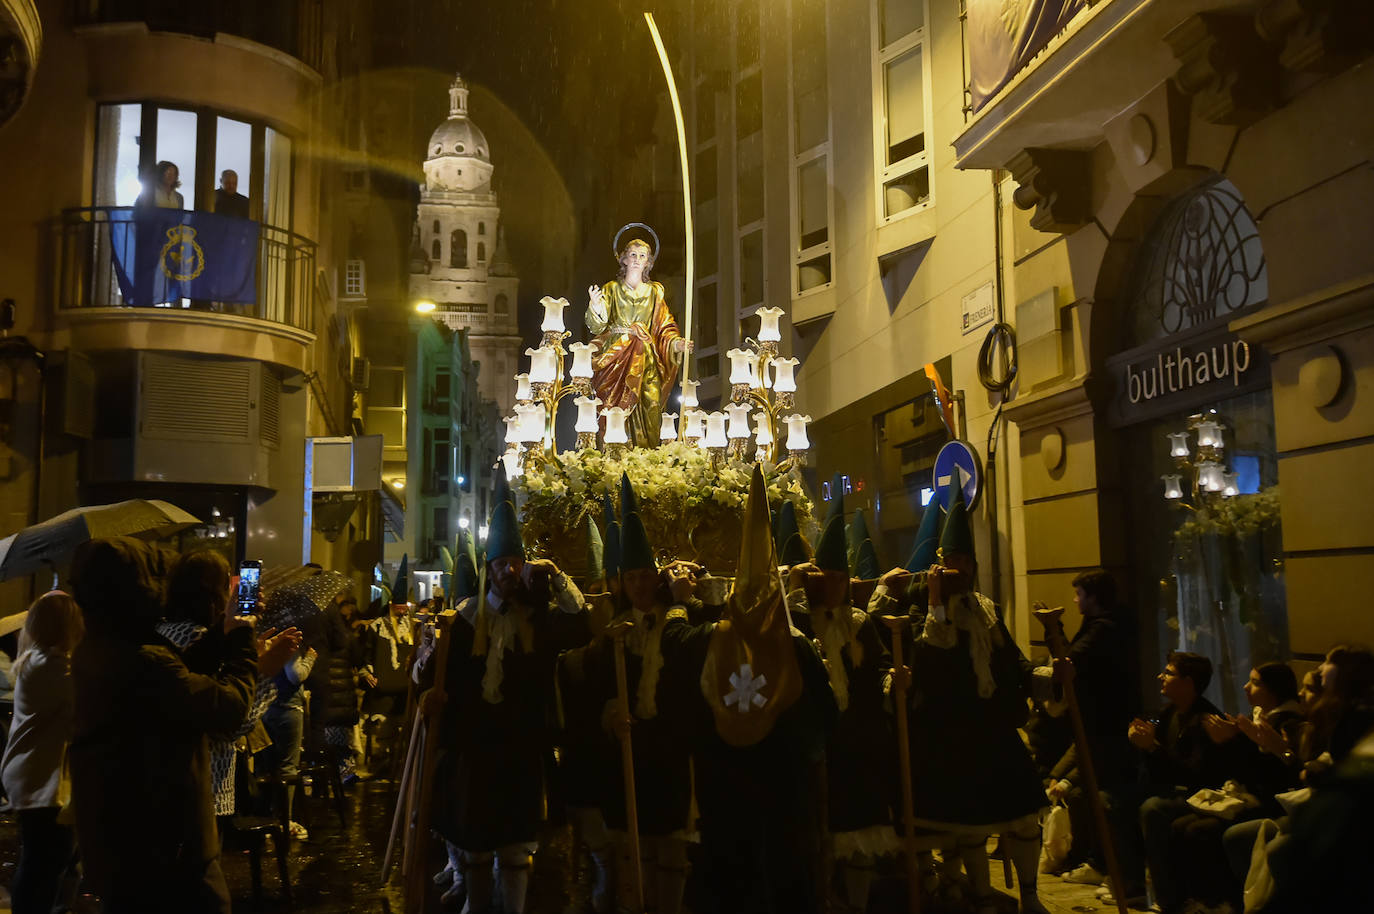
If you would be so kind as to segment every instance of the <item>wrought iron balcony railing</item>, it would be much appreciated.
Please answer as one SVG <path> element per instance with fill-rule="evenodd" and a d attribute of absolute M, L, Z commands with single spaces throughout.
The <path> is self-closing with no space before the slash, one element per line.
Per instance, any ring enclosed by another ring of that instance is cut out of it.
<path fill-rule="evenodd" d="M 256 302 L 250 304 L 186 299 L 136 310 L 186 309 L 226 313 L 272 322 L 314 333 L 313 298 L 316 274 L 316 242 L 299 235 L 268 224 L 257 223 L 257 256 L 255 266 Z M 57 246 L 58 306 L 64 309 L 106 308 L 136 308 L 124 299 L 115 271 L 115 241 L 126 241 L 117 234 L 137 231 L 137 222 L 130 220 L 132 207 L 94 207 L 66 209 L 61 216 Z"/>

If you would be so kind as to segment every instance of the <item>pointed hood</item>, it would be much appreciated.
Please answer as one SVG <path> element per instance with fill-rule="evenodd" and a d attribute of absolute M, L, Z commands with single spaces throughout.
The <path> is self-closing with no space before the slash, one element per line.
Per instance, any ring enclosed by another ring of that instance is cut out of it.
<path fill-rule="evenodd" d="M 952 480 L 950 488 L 950 508 L 945 520 L 939 543 L 939 554 L 942 559 L 956 553 L 964 554 L 976 559 L 976 552 L 967 509 L 965 503 L 962 485 L 955 484 L 958 480 Z M 960 472 L 956 466 L 954 473 Z"/>
<path fill-rule="evenodd" d="M 603 525 L 604 529 L 609 530 L 612 525 L 617 523 L 617 517 L 614 500 L 609 491 L 604 493 L 602 497 L 603 519 Z"/>
<path fill-rule="evenodd" d="M 756 463 L 745 513 L 738 571 L 726 606 L 726 617 L 714 628 L 700 680 L 701 691 L 711 708 L 718 733 L 727 744 L 741 747 L 756 744 L 770 733 L 778 716 L 800 698 L 802 685 L 772 537 L 766 489 L 761 469 Z"/>
<path fill-rule="evenodd" d="M 403 554 L 392 589 L 391 601 L 393 605 L 404 604 L 409 601 L 410 585 L 408 567 L 408 554 Z"/>
<path fill-rule="evenodd" d="M 600 582 L 606 577 L 604 565 L 604 544 L 593 514 L 589 512 L 585 517 L 585 523 L 587 539 L 587 553 L 586 560 L 585 581 L 589 584 Z"/>
<path fill-rule="evenodd" d="M 476 595 L 479 585 L 475 546 L 472 536 L 467 530 L 461 530 L 457 538 L 450 589 L 450 603 L 455 606 L 464 600 Z"/>
<path fill-rule="evenodd" d="M 657 568 L 645 528 L 637 509 L 637 500 L 628 476 L 623 474 L 621 484 L 622 523 L 621 528 L 621 572 Z"/>
<path fill-rule="evenodd" d="M 488 561 L 506 557 L 526 558 L 513 497 L 502 465 L 498 463 L 494 491 L 494 504 L 490 515 L 484 560 Z"/>
<path fill-rule="evenodd" d="M 827 518 L 815 551 L 815 562 L 820 569 L 831 571 L 843 571 L 847 576 L 850 572 L 845 537 L 845 527 L 842 515 L 832 514 Z"/>
<path fill-rule="evenodd" d="M 875 548 L 868 530 L 863 510 L 856 510 L 854 520 L 849 529 L 849 546 L 854 556 L 854 576 L 861 580 L 872 580 L 878 578 L 881 572 Z"/>
<path fill-rule="evenodd" d="M 904 566 L 906 571 L 914 573 L 926 572 L 936 562 L 942 516 L 942 510 L 937 498 L 932 497 L 926 507 L 917 532 L 914 549 Z"/>
<path fill-rule="evenodd" d="M 603 557 L 604 573 L 608 582 L 619 576 L 622 570 L 621 553 L 621 531 L 619 523 L 611 520 L 605 534 L 603 548 Z"/>
<path fill-rule="evenodd" d="M 822 525 L 823 527 L 836 517 L 843 519 L 845 512 L 845 504 L 843 486 L 843 475 L 837 471 L 832 477 L 830 484 L 830 491 L 831 495 L 824 521 Z"/>
<path fill-rule="evenodd" d="M 790 566 L 804 563 L 810 560 L 807 545 L 799 530 L 794 503 L 785 499 L 778 514 L 775 541 L 778 547 L 780 564 Z"/>

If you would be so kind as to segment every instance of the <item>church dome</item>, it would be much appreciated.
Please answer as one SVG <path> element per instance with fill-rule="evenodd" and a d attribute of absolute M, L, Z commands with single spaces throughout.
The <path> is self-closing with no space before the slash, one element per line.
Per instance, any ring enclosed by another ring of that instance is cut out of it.
<path fill-rule="evenodd" d="M 492 168 L 489 145 L 483 132 L 468 116 L 468 88 L 461 76 L 456 76 L 449 88 L 450 106 L 449 117 L 434 130 L 426 147 L 425 170 L 428 185 L 437 190 L 471 191 L 484 189 L 489 184 Z"/>

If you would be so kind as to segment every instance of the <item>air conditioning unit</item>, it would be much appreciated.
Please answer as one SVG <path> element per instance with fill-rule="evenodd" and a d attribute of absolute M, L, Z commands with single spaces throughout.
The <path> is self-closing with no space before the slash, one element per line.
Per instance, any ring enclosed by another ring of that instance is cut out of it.
<path fill-rule="evenodd" d="M 369 389 L 370 379 L 370 360 L 365 357 L 353 357 L 351 365 L 350 379 L 352 387 L 357 391 L 365 392 Z"/>

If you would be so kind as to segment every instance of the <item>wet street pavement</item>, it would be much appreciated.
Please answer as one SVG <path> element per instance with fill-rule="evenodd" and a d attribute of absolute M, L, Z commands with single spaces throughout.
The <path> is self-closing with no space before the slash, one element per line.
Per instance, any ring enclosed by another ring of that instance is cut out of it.
<path fill-rule="evenodd" d="M 289 858 L 294 899 L 289 905 L 281 896 L 274 853 L 269 847 L 263 858 L 263 897 L 261 905 L 253 904 L 248 853 L 228 850 L 223 863 L 237 912 L 293 912 L 303 914 L 400 914 L 404 909 L 398 876 L 393 875 L 390 886 L 380 886 L 380 871 L 394 807 L 395 785 L 384 780 L 356 784 L 347 793 L 347 823 L 342 826 L 333 804 L 321 797 L 304 797 L 297 800 L 297 817 L 309 831 L 308 841 L 292 841 Z M 551 831 L 536 859 L 528 908 L 529 914 L 564 914 L 585 910 L 586 894 L 573 883 L 569 849 L 571 833 L 565 828 Z M 1041 878 L 1041 897 L 1052 914 L 1090 914 L 1111 910 L 1096 900 L 1092 887 L 1065 884 L 1055 876 Z M 905 909 L 904 883 L 897 877 L 895 866 L 876 882 L 869 910 L 874 914 L 897 914 Z M 13 813 L 0 813 L 0 884 L 10 884 L 18 854 L 18 829 Z M 1002 887 L 1001 865 L 995 859 L 992 864 L 994 884 Z M 0 914 L 9 912 L 7 892 L 0 903 Z M 695 886 L 689 886 L 687 911 L 691 912 Z M 432 911 L 440 911 L 436 891 Z M 1017 910 L 1009 897 L 1006 912 Z M 442 865 L 436 858 L 434 871 Z"/>

